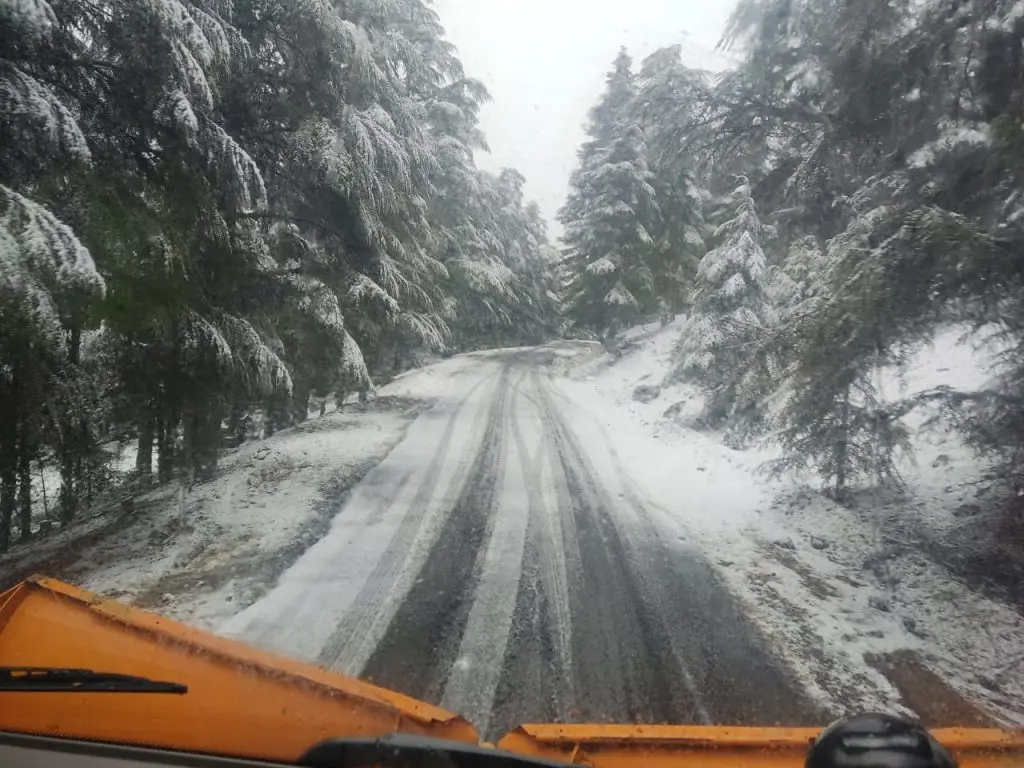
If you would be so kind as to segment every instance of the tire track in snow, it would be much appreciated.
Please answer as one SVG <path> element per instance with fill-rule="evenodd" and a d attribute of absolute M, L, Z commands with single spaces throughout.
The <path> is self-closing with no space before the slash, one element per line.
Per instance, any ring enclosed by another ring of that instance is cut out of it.
<path fill-rule="evenodd" d="M 493 514 L 494 520 L 479 579 L 456 660 L 452 667 L 440 705 L 470 720 L 481 733 L 489 733 L 492 710 L 510 634 L 522 575 L 525 543 L 530 518 L 528 496 L 534 481 L 528 470 L 524 444 L 518 440 L 506 445 L 500 488 Z M 524 402 L 514 385 L 509 397 L 503 433 L 517 432 L 518 406 Z"/>
<path fill-rule="evenodd" d="M 551 633 L 550 611 L 541 581 L 539 550 L 536 543 L 539 531 L 532 516 L 527 527 L 527 540 L 512 621 L 512 628 L 503 656 L 499 661 L 502 669 L 494 695 L 491 712 L 485 727 L 479 728 L 482 739 L 495 740 L 524 722 L 552 722 L 565 717 L 563 698 L 567 688 L 563 681 L 568 670 L 560 666 L 556 656 L 555 641 Z"/>
<path fill-rule="evenodd" d="M 648 503 L 597 420 L 561 392 L 545 366 L 548 358 L 531 351 L 514 351 L 481 358 L 475 387 L 458 401 L 433 408 L 413 424 L 404 440 L 355 490 L 326 537 L 286 573 L 247 626 L 269 646 L 352 673 L 362 673 L 377 683 L 461 711 L 489 737 L 525 721 L 633 720 L 639 722 L 794 722 L 805 701 L 757 641 L 757 633 L 699 553 L 660 533 L 672 515 Z"/>
<path fill-rule="evenodd" d="M 512 631 L 505 648 L 501 674 L 488 724 L 481 732 L 484 738 L 495 738 L 524 722 L 547 722 L 570 717 L 575 705 L 572 646 L 572 614 L 569 590 L 570 572 L 578 569 L 578 553 L 573 525 L 562 517 L 568 503 L 568 492 L 557 462 L 553 436 L 540 404 L 535 369 L 530 369 L 528 391 L 520 390 L 521 398 L 532 405 L 528 419 L 521 408 L 511 426 L 527 482 L 527 500 L 529 523 Z"/>
<path fill-rule="evenodd" d="M 775 656 L 740 604 L 700 552 L 677 541 L 678 526 L 667 511 L 647 501 L 623 463 L 606 428 L 561 391 L 548 374 L 549 391 L 580 415 L 572 424 L 588 424 L 598 432 L 583 441 L 566 420 L 562 426 L 576 446 L 600 446 L 609 460 L 602 463 L 606 495 L 622 497 L 617 509 L 627 505 L 636 513 L 635 533 L 622 541 L 634 541 L 636 549 L 627 555 L 640 588 L 659 609 L 671 653 L 684 674 L 686 688 L 700 693 L 716 723 L 760 725 L 790 725 L 818 721 L 827 716 L 797 684 L 794 677 Z"/>
<path fill-rule="evenodd" d="M 578 713 L 583 719 L 643 722 L 712 722 L 701 691 L 697 690 L 686 664 L 674 654 L 662 614 L 677 607 L 651 600 L 630 561 L 628 550 L 633 531 L 623 532 L 613 516 L 622 513 L 604 491 L 572 432 L 568 428 L 543 383 L 538 386 L 541 403 L 552 429 L 558 458 L 570 492 L 571 513 L 575 521 L 580 552 L 580 580 L 573 585 L 573 656 L 578 662 L 573 669 Z"/>
<path fill-rule="evenodd" d="M 313 661 L 341 617 L 343 608 L 332 610 L 332 606 L 344 606 L 350 598 L 352 587 L 345 577 L 347 568 L 326 580 L 320 564 L 325 560 L 347 561 L 353 571 L 358 571 L 358 564 L 346 556 L 352 540 L 339 536 L 341 526 L 336 516 L 327 535 L 307 550 L 291 568 L 285 571 L 271 591 L 258 601 L 218 627 L 218 634 L 239 639 L 260 647 L 278 651 L 308 661 Z M 395 471 L 389 466 L 378 465 L 357 485 L 337 515 L 348 515 L 343 526 L 364 531 L 368 526 L 367 514 L 373 514 L 377 503 L 383 507 L 391 506 L 399 496 L 407 490 L 415 474 L 414 470 Z"/>
<path fill-rule="evenodd" d="M 533 458 L 529 460 L 526 440 L 518 423 L 513 423 L 513 436 L 520 448 L 525 477 L 533 479 L 528 482 L 528 501 L 531 523 L 536 529 L 531 541 L 538 554 L 540 584 L 545 600 L 556 668 L 550 671 L 561 682 L 558 700 L 563 708 L 569 707 L 574 697 L 571 673 L 574 663 L 572 652 L 572 616 L 569 586 L 569 570 L 578 566 L 578 551 L 574 526 L 567 535 L 563 517 L 560 513 L 558 479 L 564 484 L 564 476 L 556 477 L 556 447 L 549 423 L 544 417 L 536 368 L 530 371 L 530 383 L 533 396 L 529 398 L 535 410 L 539 434 Z M 563 500 L 568 498 L 568 489 L 562 489 Z"/>
<path fill-rule="evenodd" d="M 425 562 L 362 670 L 362 677 L 376 684 L 428 701 L 439 702 L 457 656 L 483 566 L 486 549 L 483 545 L 493 533 L 495 518 L 493 510 L 499 472 L 504 458 L 509 374 L 512 358 L 506 361 L 490 410 L 483 441 L 460 495 L 451 505 Z"/>
<path fill-rule="evenodd" d="M 484 437 L 495 389 L 502 386 L 501 376 L 496 384 L 492 384 L 493 376 L 489 376 L 473 387 L 460 402 L 450 418 L 434 451 L 433 457 L 420 476 L 419 485 L 411 485 L 399 508 L 405 510 L 383 553 L 377 554 L 376 565 L 352 601 L 344 607 L 344 614 L 320 652 L 317 663 L 349 675 L 360 674 L 412 587 L 416 577 L 430 553 L 451 508 L 450 502 L 461 490 L 470 475 L 476 453 Z M 454 460 L 451 455 L 453 439 L 457 433 L 464 437 L 469 436 L 459 444 Z M 450 477 L 445 492 L 438 496 L 437 489 L 444 476 Z"/>
<path fill-rule="evenodd" d="M 221 626 L 218 633 L 308 661 L 316 660 L 377 566 L 409 509 L 409 501 L 421 483 L 429 464 L 429 457 L 437 451 L 436 441 L 429 439 L 445 426 L 453 424 L 478 395 L 479 390 L 496 377 L 485 368 L 479 379 L 457 402 L 440 404 L 423 413 L 408 428 L 404 439 L 358 484 L 332 521 L 327 535 L 306 551 L 263 598 Z"/>

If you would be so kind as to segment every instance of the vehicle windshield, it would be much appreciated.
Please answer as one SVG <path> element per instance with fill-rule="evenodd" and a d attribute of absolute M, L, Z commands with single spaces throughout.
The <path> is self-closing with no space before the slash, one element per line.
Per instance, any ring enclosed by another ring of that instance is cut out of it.
<path fill-rule="evenodd" d="M 844 714 L 872 710 L 917 718 L 926 725 L 1007 728 L 1024 722 L 1024 2 L 1007 0 L 0 0 L 0 592 L 37 573 L 244 645 L 371 683 L 458 714 L 490 741 L 526 722 L 820 727 Z M 0 666 L 93 667 L 81 647 L 73 658 L 0 657 Z M 95 667 L 176 685 L 175 668 Z"/>

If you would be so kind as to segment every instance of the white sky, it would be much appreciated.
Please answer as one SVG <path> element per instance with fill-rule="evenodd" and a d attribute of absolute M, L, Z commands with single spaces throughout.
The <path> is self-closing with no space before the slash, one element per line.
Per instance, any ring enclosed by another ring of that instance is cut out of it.
<path fill-rule="evenodd" d="M 561 230 L 553 220 L 567 193 L 569 176 L 576 164 L 575 150 L 583 139 L 586 114 L 603 92 L 605 78 L 620 45 L 626 45 L 637 66 L 647 54 L 661 47 L 681 42 L 686 65 L 715 70 L 724 68 L 729 62 L 714 50 L 735 0 L 434 0 L 449 39 L 456 45 L 468 75 L 484 81 L 494 100 L 482 111 L 482 122 L 492 153 L 478 155 L 478 165 L 491 171 L 507 166 L 516 167 L 527 179 L 527 196 L 539 203 L 556 236 Z"/>

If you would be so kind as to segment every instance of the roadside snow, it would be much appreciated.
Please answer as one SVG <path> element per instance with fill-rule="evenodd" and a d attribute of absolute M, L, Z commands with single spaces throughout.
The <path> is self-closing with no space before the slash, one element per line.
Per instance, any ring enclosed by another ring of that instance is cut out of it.
<path fill-rule="evenodd" d="M 124 492 L 122 503 L 115 502 L 62 528 L 0 556 L 0 588 L 38 571 L 202 628 L 215 629 L 263 596 L 287 568 L 326 534 L 350 491 L 402 438 L 411 422 L 429 403 L 460 396 L 476 381 L 469 374 L 490 352 L 455 357 L 403 374 L 381 389 L 369 403 L 361 404 L 353 396 L 342 409 L 319 416 L 320 402 L 312 403 L 308 421 L 264 439 L 253 439 L 221 455 L 216 477 L 183 492 L 177 483 L 134 495 Z M 42 502 L 44 487 L 51 513 L 60 475 L 48 465 L 40 474 L 34 507 L 39 521 L 49 517 Z M 111 467 L 118 473 L 134 469 L 135 446 L 111 444 L 106 447 L 117 459 Z"/>
<path fill-rule="evenodd" d="M 0 559 L 0 575 L 7 581 L 38 570 L 104 595 L 114 597 L 202 628 L 213 628 L 255 601 L 272 586 L 277 577 L 324 533 L 350 487 L 398 442 L 420 405 L 394 397 L 383 397 L 369 404 L 351 406 L 308 421 L 266 439 L 249 441 L 222 456 L 216 477 L 184 493 L 175 483 L 135 497 L 133 510 L 113 510 L 64 529 Z"/>
<path fill-rule="evenodd" d="M 399 375 L 379 391 L 379 397 L 407 397 L 425 400 L 459 397 L 465 393 L 467 389 L 478 381 L 474 374 L 480 360 L 490 358 L 496 353 L 492 351 L 482 351 L 455 356 L 429 366 L 411 370 Z"/>
<path fill-rule="evenodd" d="M 273 576 L 277 559 L 294 559 L 296 542 L 310 537 L 302 535 L 318 516 L 334 514 L 340 504 L 338 484 L 353 475 L 360 476 L 399 439 L 407 422 L 402 413 L 385 409 L 330 413 L 264 440 L 247 443 L 223 465 L 215 481 L 197 486 L 186 500 L 183 518 L 176 502 L 168 509 L 165 524 L 172 543 L 158 558 L 120 558 L 107 567 L 92 571 L 82 586 L 106 594 L 119 590 L 159 605 L 162 613 L 204 628 L 216 626 L 224 617 L 235 614 L 271 586 L 265 579 Z M 325 496 L 328 509 L 318 511 L 316 502 Z M 152 531 L 138 531 L 152 542 Z"/>
<path fill-rule="evenodd" d="M 282 573 L 325 535 L 352 488 L 402 439 L 410 423 L 429 403 L 460 395 L 475 382 L 468 374 L 488 352 L 451 358 L 401 375 L 380 390 L 369 403 L 360 404 L 352 397 L 342 409 L 319 416 L 319 402 L 313 404 L 308 421 L 267 438 L 249 440 L 237 449 L 223 452 L 215 478 L 183 492 L 177 483 L 136 495 L 122 507 L 115 504 L 0 557 L 0 587 L 38 571 L 205 629 L 215 629 L 259 599 L 273 587 Z M 135 447 L 112 444 L 106 448 L 116 454 L 115 470 L 122 473 L 134 468 Z M 50 509 L 60 481 L 56 471 L 48 467 L 43 472 Z M 45 519 L 39 485 L 38 516 Z"/>
<path fill-rule="evenodd" d="M 613 440 L 625 473 L 635 479 L 650 504 L 663 513 L 663 522 L 700 546 L 810 692 L 835 709 L 908 709 L 907 699 L 879 669 L 880 661 L 909 649 L 954 690 L 993 717 L 1007 723 L 1024 723 L 1024 620 L 1014 607 L 975 592 L 929 554 L 966 521 L 978 528 L 976 497 L 992 486 L 985 479 L 986 466 L 947 427 L 922 428 L 930 414 L 921 409 L 910 416 L 917 462 L 902 468 L 910 491 L 905 497 L 864 496 L 851 508 L 840 507 L 821 494 L 813 477 L 770 483 L 757 469 L 777 454 L 774 448 L 737 451 L 724 446 L 717 435 L 689 429 L 701 407 L 700 394 L 687 384 L 665 384 L 681 322 L 635 329 L 624 335 L 621 359 L 605 354 L 563 366 L 569 378 L 558 381 L 569 400 L 597 417 Z M 918 355 L 903 376 L 888 372 L 881 382 L 884 391 L 896 398 L 943 384 L 968 389 L 983 385 L 991 370 L 984 355 L 949 330 Z"/>
<path fill-rule="evenodd" d="M 336 515 L 317 542 L 282 576 L 266 597 L 219 626 L 217 632 L 312 662 L 328 652 L 346 674 L 358 674 L 385 632 L 390 621 L 417 578 L 444 521 L 443 513 L 470 471 L 473 448 L 481 443 L 486 410 L 498 370 L 478 369 L 475 377 L 459 376 L 469 365 L 465 359 L 454 359 L 408 375 L 401 384 L 385 387 L 382 392 L 427 391 L 436 381 L 446 381 L 445 395 L 411 425 L 404 440 L 380 462 L 354 491 L 342 514 Z M 396 539 L 411 538 L 411 553 L 404 561 L 389 556 Z M 369 605 L 357 604 L 373 576 L 374 598 Z M 448 453 L 449 444 L 462 449 Z"/>

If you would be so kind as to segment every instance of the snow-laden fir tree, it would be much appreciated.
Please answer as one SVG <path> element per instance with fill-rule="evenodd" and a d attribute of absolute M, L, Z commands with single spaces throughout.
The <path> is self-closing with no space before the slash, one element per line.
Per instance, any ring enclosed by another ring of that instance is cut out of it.
<path fill-rule="evenodd" d="M 930 320 L 885 313 L 885 308 L 902 289 L 898 276 L 892 272 L 891 242 L 876 242 L 876 228 L 887 218 L 886 210 L 875 208 L 855 219 L 847 230 L 831 240 L 821 255 L 807 242 L 794 249 L 788 261 L 790 273 L 798 278 L 807 264 L 819 266 L 789 305 L 785 322 L 772 340 L 787 351 L 789 374 L 777 438 L 783 449 L 783 457 L 769 465 L 774 472 L 814 469 L 835 499 L 844 500 L 852 484 L 861 479 L 897 487 L 901 482 L 898 463 L 910 450 L 908 432 L 901 420 L 910 404 L 886 400 L 878 382 L 882 368 L 903 366 L 914 343 L 927 338 Z"/>
<path fill-rule="evenodd" d="M 0 183 L 8 190 L 5 241 L 33 243 L 22 262 L 30 271 L 41 267 L 43 250 L 52 264 L 67 260 L 63 254 L 78 249 L 91 258 L 74 257 L 75 264 L 96 263 L 113 307 L 124 301 L 125 290 L 110 262 L 122 258 L 138 282 L 140 255 L 156 243 L 173 244 L 182 233 L 209 242 L 216 237 L 218 251 L 238 256 L 243 250 L 231 248 L 232 230 L 215 214 L 216 199 L 249 208 L 265 201 L 265 189 L 250 156 L 222 128 L 215 113 L 216 81 L 238 49 L 237 38 L 212 4 L 114 2 L 97 4 L 4 1 L 0 6 L 0 34 L 5 52 L 0 71 L 0 115 L 6 138 L 0 151 Z M 32 390 L 46 406 L 44 421 L 62 470 L 61 506 L 64 517 L 71 518 L 81 491 L 83 457 L 93 452 L 96 403 L 84 394 L 98 391 L 84 385 L 82 340 L 101 312 L 95 301 L 66 302 L 59 318 L 62 333 L 45 335 L 65 343 L 31 359 L 51 369 L 36 371 L 36 380 L 50 384 Z M 51 271 L 42 284 L 53 295 L 67 291 L 69 271 Z M 182 307 L 189 301 L 172 279 L 166 289 Z M 6 446 L 3 454 L 23 456 L 23 448 Z M 12 276 L 22 287 L 32 284 L 23 273 Z M 40 413 L 29 402 L 18 415 Z M 252 230 L 242 224 L 235 232 L 240 238 Z M 10 359 L 16 351 L 6 347 L 0 357 Z M 180 254 L 197 252 L 185 246 Z"/>
<path fill-rule="evenodd" d="M 112 0 L 95 4 L 54 0 L 0 0 L 0 290 L 0 393 L 15 412 L 0 428 L 0 549 L 11 533 L 16 499 L 29 499 L 31 464 L 55 455 L 62 473 L 61 505 L 68 520 L 92 484 L 86 467 L 96 453 L 101 426 L 116 422 L 118 434 L 138 439 L 138 473 L 167 481 L 177 473 L 184 483 L 213 472 L 225 422 L 236 439 L 257 410 L 267 415 L 270 428 L 305 417 L 311 391 L 368 392 L 373 380 L 411 364 L 417 349 L 447 346 L 461 311 L 482 296 L 495 316 L 514 323 L 513 308 L 536 296 L 535 277 L 513 274 L 547 246 L 524 201 L 500 196 L 481 213 L 482 196 L 445 178 L 478 179 L 471 152 L 483 144 L 476 117 L 485 91 L 465 74 L 428 0 L 334 2 L 330 0 Z M 480 280 L 461 280 L 448 270 L 459 263 Z M 452 241 L 462 248 L 463 261 L 447 260 Z"/>
<path fill-rule="evenodd" d="M 705 421 L 713 427 L 728 421 L 738 430 L 748 430 L 756 426 L 762 418 L 760 399 L 765 396 L 774 378 L 770 359 L 757 353 L 759 338 L 776 322 L 777 314 L 770 298 L 768 261 L 764 249 L 776 232 L 760 220 L 747 179 L 743 181 L 723 202 L 726 218 L 714 231 L 715 247 L 708 251 L 699 263 L 690 301 L 691 307 L 676 350 L 676 375 L 696 380 L 706 392 Z"/>
<path fill-rule="evenodd" d="M 1024 174 L 1020 112 L 1024 68 L 1018 55 L 1024 36 L 1024 15 L 1017 0 L 928 0 L 742 0 L 723 40 L 743 61 L 718 78 L 703 81 L 685 74 L 671 51 L 659 51 L 646 62 L 636 109 L 644 123 L 661 211 L 666 221 L 681 183 L 663 182 L 668 160 L 691 174 L 695 186 L 720 192 L 722 182 L 741 174 L 751 179 L 752 196 L 778 229 L 761 289 L 778 314 L 748 348 L 747 361 L 764 360 L 765 382 L 778 383 L 771 406 L 790 467 L 816 468 L 831 491 L 842 497 L 856 480 L 893 479 L 903 439 L 899 415 L 908 404 L 886 401 L 876 383 L 878 368 L 896 366 L 943 322 L 1002 329 L 1005 377 L 983 393 L 938 392 L 977 447 L 1004 457 L 1007 473 L 1020 476 L 1024 449 L 1015 414 L 1021 402 L 1021 260 L 1015 256 L 1024 241 Z M 684 350 L 699 371 L 703 346 Z M 708 221 L 719 221 L 710 206 L 704 206 Z M 708 325 L 709 339 L 721 331 Z"/>
<path fill-rule="evenodd" d="M 600 103 L 591 110 L 587 130 L 589 138 L 579 150 L 579 168 L 572 174 L 569 198 L 558 216 L 564 227 L 564 266 L 567 282 L 564 311 L 575 328 L 603 336 L 617 332 L 630 323 L 657 312 L 659 302 L 652 262 L 657 249 L 652 233 L 658 231 L 660 212 L 647 159 L 647 147 L 643 129 L 632 108 L 636 90 L 630 56 L 623 48 L 616 58 Z"/>
<path fill-rule="evenodd" d="M 683 310 L 688 303 L 697 266 L 707 249 L 705 239 L 709 234 L 703 211 L 713 196 L 696 180 L 692 154 L 677 151 L 681 133 L 697 118 L 702 106 L 709 79 L 704 73 L 683 66 L 681 46 L 672 46 L 655 52 L 644 60 L 638 80 L 638 93 L 633 108 L 644 126 L 649 145 L 649 164 L 654 173 L 651 184 L 655 189 L 661 215 L 650 263 L 658 294 L 666 319 Z"/>

